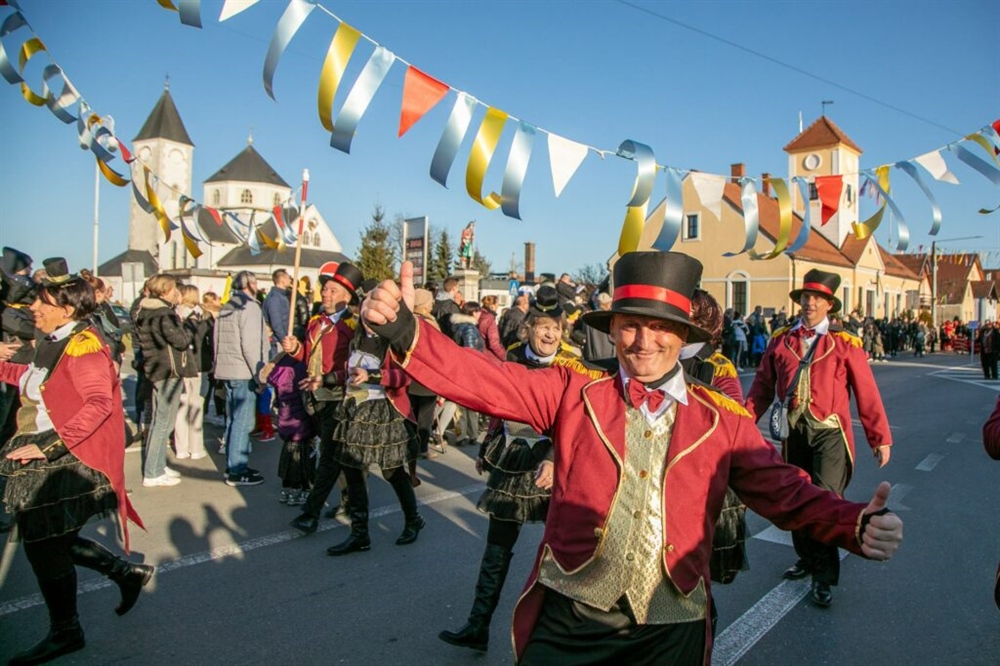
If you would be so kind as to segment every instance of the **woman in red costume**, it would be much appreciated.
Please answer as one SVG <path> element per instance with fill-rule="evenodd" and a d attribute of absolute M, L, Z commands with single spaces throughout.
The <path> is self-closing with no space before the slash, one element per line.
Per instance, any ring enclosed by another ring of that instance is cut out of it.
<path fill-rule="evenodd" d="M 49 277 L 38 287 L 37 298 L 31 307 L 38 332 L 33 360 L 26 365 L 0 361 L 0 380 L 19 388 L 22 403 L 17 415 L 17 432 L 0 450 L 0 471 L 7 479 L 4 501 L 16 520 L 12 538 L 21 540 L 49 612 L 50 628 L 48 635 L 31 648 L 14 656 L 9 664 L 38 664 L 83 648 L 86 642 L 76 611 L 76 565 L 92 569 L 109 577 L 121 590 L 121 601 L 116 611 L 120 616 L 131 608 L 153 573 L 153 566 L 133 564 L 112 554 L 105 547 L 78 534 L 90 517 L 117 514 L 126 551 L 128 547 L 127 520 L 143 527 L 127 496 L 124 479 L 125 424 L 119 379 L 108 349 L 89 319 L 96 306 L 94 290 L 88 282 L 68 272 L 65 260 L 55 257 L 44 262 Z"/>

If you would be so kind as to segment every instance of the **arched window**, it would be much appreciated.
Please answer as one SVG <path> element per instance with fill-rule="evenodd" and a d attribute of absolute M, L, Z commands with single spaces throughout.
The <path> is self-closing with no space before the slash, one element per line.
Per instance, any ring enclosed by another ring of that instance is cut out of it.
<path fill-rule="evenodd" d="M 274 196 L 273 197 L 273 205 L 276 206 L 280 206 L 282 203 L 282 198 L 280 192 L 275 192 Z"/>
<path fill-rule="evenodd" d="M 253 192 L 249 189 L 245 189 L 241 192 L 240 199 L 240 204 L 253 204 Z"/>
<path fill-rule="evenodd" d="M 220 207 L 221 197 L 221 192 L 216 188 L 213 192 L 212 197 L 213 206 Z"/>
<path fill-rule="evenodd" d="M 731 308 L 736 312 L 746 315 L 750 299 L 749 288 L 749 276 L 744 272 L 740 271 L 736 271 L 727 276 L 727 300 L 726 307 Z"/>
<path fill-rule="evenodd" d="M 320 236 L 317 231 L 317 233 L 314 233 L 313 238 L 313 244 L 318 247 L 320 246 Z"/>

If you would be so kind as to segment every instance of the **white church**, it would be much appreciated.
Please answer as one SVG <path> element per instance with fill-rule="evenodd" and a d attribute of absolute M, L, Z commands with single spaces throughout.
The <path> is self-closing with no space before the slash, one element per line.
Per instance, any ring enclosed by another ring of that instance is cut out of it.
<path fill-rule="evenodd" d="M 197 286 L 203 292 L 210 290 L 221 295 L 227 277 L 243 269 L 254 272 L 262 286 L 270 286 L 271 273 L 278 268 L 293 269 L 295 246 L 269 247 L 262 241 L 257 255 L 230 228 L 230 222 L 217 223 L 214 217 L 202 208 L 196 218 L 186 217 L 185 223 L 197 239 L 202 255 L 196 259 L 187 252 L 179 229 L 174 229 L 168 241 L 154 216 L 144 211 L 134 197 L 130 201 L 128 246 L 126 251 L 100 265 L 98 275 L 115 289 L 116 298 L 127 306 L 138 294 L 146 278 L 158 272 L 166 272 Z M 275 206 L 283 206 L 282 219 L 297 230 L 298 210 L 289 203 L 293 189 L 267 162 L 253 146 L 252 137 L 240 153 L 203 182 L 199 203 L 236 216 L 244 222 L 254 219 L 261 232 L 273 240 L 280 235 L 271 215 Z M 177 221 L 182 194 L 193 192 L 192 181 L 194 146 L 166 85 L 163 93 L 132 144 L 137 160 L 157 175 L 156 192 L 168 217 Z M 308 277 L 315 288 L 320 267 L 330 262 L 339 263 L 348 259 L 342 252 L 342 246 L 314 204 L 307 204 L 299 274 Z"/>

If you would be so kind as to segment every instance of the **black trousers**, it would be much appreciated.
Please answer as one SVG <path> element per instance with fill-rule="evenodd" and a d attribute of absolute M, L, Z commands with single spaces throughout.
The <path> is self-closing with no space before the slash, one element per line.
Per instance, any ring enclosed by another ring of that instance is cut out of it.
<path fill-rule="evenodd" d="M 317 403 L 318 409 L 314 416 L 320 436 L 320 445 L 319 462 L 313 486 L 306 502 L 303 506 L 303 512 L 314 517 L 319 517 L 324 505 L 342 472 L 342 467 L 334 457 L 335 450 L 333 440 L 333 435 L 337 422 L 335 414 L 339 402 L 328 401 Z"/>
<path fill-rule="evenodd" d="M 842 495 L 850 480 L 851 468 L 846 445 L 839 429 L 815 429 L 809 425 L 801 418 L 791 430 L 785 445 L 785 455 L 787 462 L 801 468 L 811 476 L 813 485 Z M 816 541 L 803 532 L 793 530 L 792 535 L 795 552 L 816 581 L 835 585 L 839 582 L 840 561 L 837 547 Z"/>
<path fill-rule="evenodd" d="M 624 598 L 606 612 L 575 601 L 550 589 L 546 591 L 541 613 L 519 663 L 523 666 L 578 666 L 624 664 L 631 666 L 692 666 L 704 664 L 706 626 L 703 620 L 665 625 L 637 624 Z"/>
<path fill-rule="evenodd" d="M 426 454 L 428 451 L 428 447 L 434 420 L 434 414 L 437 396 L 433 395 L 423 396 L 425 395 L 409 394 L 410 402 L 416 418 L 417 424 L 417 440 L 419 444 L 418 451 L 412 453 L 421 454 Z"/>

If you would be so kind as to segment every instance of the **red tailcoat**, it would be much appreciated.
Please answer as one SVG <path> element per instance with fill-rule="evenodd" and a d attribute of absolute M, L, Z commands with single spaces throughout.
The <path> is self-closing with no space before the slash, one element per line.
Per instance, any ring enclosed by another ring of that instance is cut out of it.
<path fill-rule="evenodd" d="M 308 323 L 304 344 L 300 345 L 294 356 L 297 360 L 308 363 L 313 347 L 322 340 L 322 369 L 323 375 L 334 373 L 337 385 L 342 386 L 347 382 L 347 367 L 350 351 L 350 344 L 357 326 L 357 320 L 349 310 L 338 319 L 337 324 L 331 325 L 327 316 L 323 314 L 314 316 Z"/>
<path fill-rule="evenodd" d="M 109 480 L 118 500 L 118 522 L 125 549 L 129 552 L 129 538 L 127 524 L 129 520 L 144 529 L 143 523 L 126 494 L 124 471 L 125 427 L 120 381 L 107 346 L 102 343 L 95 329 L 90 327 L 74 335 L 47 379 L 41 386 L 46 408 L 55 430 L 70 452 L 84 464 L 104 474 Z M 18 387 L 21 376 L 29 369 L 27 365 L 0 362 L 0 380 Z"/>
<path fill-rule="evenodd" d="M 626 399 L 618 375 L 595 380 L 562 367 L 530 369 L 515 363 L 499 363 L 481 353 L 460 348 L 449 339 L 421 322 L 410 350 L 398 361 L 414 379 L 436 393 L 476 411 L 526 423 L 538 432 L 551 432 L 554 446 L 554 486 L 538 558 L 548 551 L 565 571 L 575 572 L 589 564 L 603 545 L 604 527 L 615 504 L 625 456 Z M 860 554 L 858 531 L 865 505 L 848 502 L 811 484 L 806 473 L 783 462 L 774 447 L 765 442 L 748 414 L 739 404 L 710 389 L 688 385 L 688 405 L 678 405 L 661 488 L 663 499 L 663 570 L 680 592 L 690 594 L 701 581 L 710 586 L 709 564 L 714 526 L 730 484 L 750 508 L 786 530 L 805 530 L 813 537 Z M 520 657 L 539 615 L 546 588 L 537 584 L 538 559 L 514 613 L 513 634 L 515 654 Z"/>
<path fill-rule="evenodd" d="M 819 422 L 835 415 L 853 468 L 855 451 L 850 409 L 850 395 L 852 391 L 857 395 L 858 413 L 869 444 L 872 448 L 892 445 L 892 439 L 887 418 L 876 383 L 859 338 L 845 331 L 831 328 L 829 333 L 818 337 L 814 344 L 818 345 L 810 365 L 803 373 L 809 372 L 811 391 L 809 411 Z M 769 409 L 776 395 L 780 398 L 785 395 L 802 358 L 799 338 L 785 329 L 777 331 L 771 340 L 760 363 L 756 376 L 747 396 L 746 407 L 757 421 Z M 796 407 L 794 396 L 790 407 Z"/>

